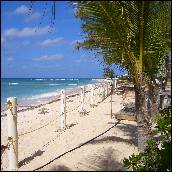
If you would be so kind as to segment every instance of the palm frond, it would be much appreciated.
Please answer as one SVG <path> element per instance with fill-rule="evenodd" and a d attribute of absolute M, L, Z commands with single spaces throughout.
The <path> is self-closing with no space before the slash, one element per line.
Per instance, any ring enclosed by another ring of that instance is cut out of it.
<path fill-rule="evenodd" d="M 167 1 L 148 1 L 144 2 L 136 1 L 77 1 L 78 5 L 78 9 L 76 15 L 76 17 L 81 19 L 82 23 L 83 36 L 85 37 L 85 40 L 77 45 L 77 48 L 83 48 L 89 50 L 94 50 L 98 53 L 109 63 L 115 63 L 119 64 L 124 68 L 134 75 L 136 80 L 138 80 L 139 68 L 138 61 L 140 56 L 140 72 L 142 68 L 148 74 L 155 74 L 157 71 L 157 65 L 160 58 L 162 58 L 162 54 L 166 53 L 169 47 L 169 43 L 171 30 L 171 2 Z M 152 68 L 155 69 L 149 72 Z"/>

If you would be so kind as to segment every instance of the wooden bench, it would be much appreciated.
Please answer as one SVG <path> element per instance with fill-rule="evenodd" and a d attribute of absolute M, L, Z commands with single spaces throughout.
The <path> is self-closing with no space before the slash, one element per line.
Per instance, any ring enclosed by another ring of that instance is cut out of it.
<path fill-rule="evenodd" d="M 116 114 L 112 114 L 112 119 L 114 115 L 115 119 L 120 120 L 125 120 L 132 121 L 136 121 L 137 119 L 135 114 L 130 114 L 130 115 L 126 113 L 122 114 L 123 113 L 114 113 Z"/>

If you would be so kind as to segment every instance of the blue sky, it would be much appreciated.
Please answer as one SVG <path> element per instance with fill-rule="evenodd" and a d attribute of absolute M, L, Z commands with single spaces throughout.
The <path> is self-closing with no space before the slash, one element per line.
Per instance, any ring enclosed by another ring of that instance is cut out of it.
<path fill-rule="evenodd" d="M 1 78 L 11 78 L 48 77 L 52 77 L 56 78 L 61 77 L 103 77 L 103 70 L 104 66 L 100 63 L 102 59 L 94 58 L 94 54 L 83 50 L 77 50 L 74 48 L 75 42 L 83 40 L 81 35 L 82 31 L 80 27 L 80 21 L 74 17 L 74 10 L 68 2 L 64 1 L 56 1 L 56 18 L 54 27 L 51 31 L 50 26 L 51 8 L 52 2 L 44 1 L 36 1 L 33 5 L 32 11 L 29 12 L 30 1 L 3 1 L 1 4 Z M 116 74 L 119 75 L 123 73 L 118 69 L 116 69 Z M 45 16 L 43 17 L 44 9 L 45 11 Z"/>

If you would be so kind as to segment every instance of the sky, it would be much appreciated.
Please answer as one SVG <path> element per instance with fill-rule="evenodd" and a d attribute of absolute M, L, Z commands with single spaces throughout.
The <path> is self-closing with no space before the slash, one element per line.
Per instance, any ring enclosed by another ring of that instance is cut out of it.
<path fill-rule="evenodd" d="M 103 77 L 103 68 L 105 67 L 101 62 L 101 58 L 94 58 L 94 54 L 85 50 L 76 50 L 75 47 L 76 42 L 83 40 L 80 20 L 75 18 L 74 13 L 74 8 L 66 1 L 56 1 L 56 15 L 54 27 L 51 27 L 51 14 L 52 2 L 44 1 L 37 1 L 33 3 L 32 10 L 28 10 L 31 4 L 31 1 L 1 1 L 1 78 L 50 78 L 48 77 L 59 78 L 63 77 L 70 78 L 99 78 Z M 116 75 L 120 75 L 126 73 L 115 66 L 115 71 Z"/>

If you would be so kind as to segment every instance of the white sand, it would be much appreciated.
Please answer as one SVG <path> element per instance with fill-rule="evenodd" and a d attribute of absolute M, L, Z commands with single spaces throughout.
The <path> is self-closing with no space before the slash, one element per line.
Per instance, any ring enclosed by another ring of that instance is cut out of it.
<path fill-rule="evenodd" d="M 28 170 L 33 170 L 45 164 L 69 150 L 93 138 L 102 133 L 115 124 L 116 120 L 110 118 L 110 97 L 99 103 L 97 107 L 91 108 L 90 105 L 90 92 L 85 94 L 86 98 L 86 102 L 85 109 L 89 112 L 87 115 L 83 116 L 78 113 L 79 108 L 71 112 L 69 111 L 80 105 L 80 95 L 67 99 L 67 121 L 67 129 L 60 132 L 60 119 L 59 115 L 60 109 L 60 101 L 54 102 L 50 104 L 47 104 L 39 108 L 18 113 L 19 157 L 19 162 L 20 166 L 19 171 Z M 43 168 L 40 170 L 53 170 L 57 171 L 80 170 L 101 170 L 110 171 L 125 170 L 122 161 L 124 157 L 127 157 L 134 153 L 137 153 L 136 135 L 137 136 L 136 122 L 123 121 L 106 133 L 87 144 L 65 155 Z M 1 144 L 7 144 L 7 118 L 3 117 L 1 120 Z M 114 94 L 113 97 L 113 113 L 118 112 L 123 107 L 122 96 Z M 8 156 L 7 151 L 2 156 L 2 163 L 1 170 L 8 170 Z M 52 120 L 51 124 L 34 132 L 21 136 L 21 134 L 40 127 L 48 122 Z M 125 102 L 129 103 L 134 101 L 134 95 L 130 93 L 125 99 Z M 42 108 L 47 108 L 48 113 L 40 114 L 39 113 Z M 96 104 L 99 99 L 98 94 L 95 98 Z M 97 94 L 98 90 L 96 90 Z"/>

